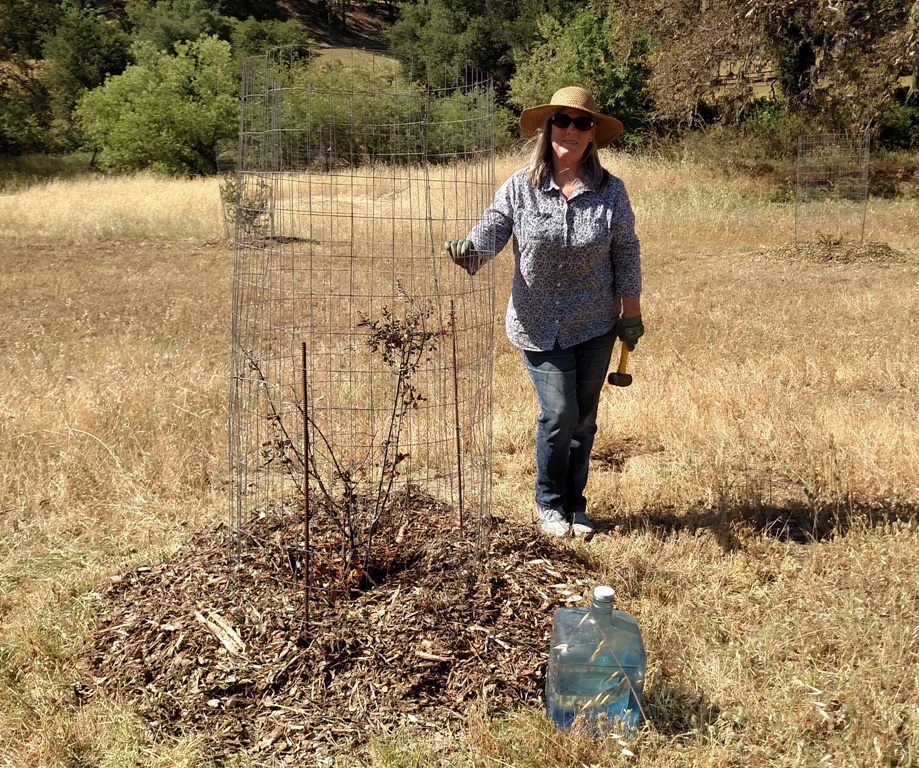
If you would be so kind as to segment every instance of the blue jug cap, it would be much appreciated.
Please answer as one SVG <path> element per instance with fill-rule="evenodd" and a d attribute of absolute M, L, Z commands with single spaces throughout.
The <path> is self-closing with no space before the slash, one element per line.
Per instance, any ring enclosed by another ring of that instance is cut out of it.
<path fill-rule="evenodd" d="M 613 602 L 615 598 L 615 592 L 613 588 L 609 586 L 601 585 L 594 588 L 593 595 L 594 599 L 600 602 Z"/>

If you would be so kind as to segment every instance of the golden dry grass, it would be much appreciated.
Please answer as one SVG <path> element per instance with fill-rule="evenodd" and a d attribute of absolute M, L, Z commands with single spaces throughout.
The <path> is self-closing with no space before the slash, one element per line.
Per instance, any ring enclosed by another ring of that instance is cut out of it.
<path fill-rule="evenodd" d="M 74 181 L 54 180 L 10 194 L 0 195 L 0 239 L 7 243 L 44 241 L 56 243 L 102 239 L 211 240 L 225 236 L 217 179 L 201 179 L 178 181 L 150 175 L 139 175 L 130 177 L 96 177 Z"/>
<path fill-rule="evenodd" d="M 904 252 L 903 261 L 824 263 L 790 258 L 779 249 L 793 237 L 793 210 L 759 185 L 694 167 L 610 154 L 606 161 L 630 188 L 644 248 L 646 336 L 630 359 L 633 387 L 605 392 L 590 495 L 602 533 L 581 547 L 599 579 L 612 584 L 643 630 L 649 654 L 648 728 L 627 747 L 554 734 L 540 712 L 472 713 L 463 732 L 428 738 L 400 732 L 340 765 L 452 766 L 915 766 L 919 752 L 919 582 L 915 577 L 919 546 L 919 305 L 918 201 L 870 201 L 866 237 Z M 0 766 L 191 766 L 208 762 L 195 741 L 156 743 L 123 703 L 97 696 L 82 704 L 72 688 L 86 671 L 82 654 L 107 577 L 122 568 L 166 559 L 186 535 L 226 516 L 225 433 L 232 255 L 223 238 L 217 181 L 183 182 L 144 178 L 57 182 L 0 197 L 0 328 Z M 518 354 L 499 333 L 495 361 L 495 510 L 528 524 L 532 497 L 533 398 Z M 499 314 L 508 294 L 510 259 L 498 266 Z M 522 161 L 508 156 L 499 163 L 499 180 Z"/>

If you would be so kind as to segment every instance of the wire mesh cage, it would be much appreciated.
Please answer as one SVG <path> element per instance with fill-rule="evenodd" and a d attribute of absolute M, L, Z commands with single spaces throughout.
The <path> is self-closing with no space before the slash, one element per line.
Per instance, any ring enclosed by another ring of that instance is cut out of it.
<path fill-rule="evenodd" d="M 491 201 L 494 191 L 494 94 L 492 81 L 474 69 L 443 67 L 441 83 L 417 79 L 410 64 L 373 51 L 298 47 L 275 50 L 244 64 L 236 203 L 230 418 L 231 524 L 242 547 L 251 522 L 267 518 L 302 518 L 302 532 L 286 544 L 295 574 L 302 574 L 308 588 L 333 596 L 378 578 L 393 562 L 392 545 L 412 526 L 450 523 L 482 549 L 487 541 L 491 501 L 491 377 L 495 299 L 492 266 L 485 266 L 473 279 L 441 253 L 444 240 L 463 235 Z"/>
<path fill-rule="evenodd" d="M 795 242 L 826 241 L 863 241 L 868 192 L 868 167 L 870 140 L 867 133 L 853 134 L 815 134 L 799 136 L 797 158 L 795 220 Z"/>

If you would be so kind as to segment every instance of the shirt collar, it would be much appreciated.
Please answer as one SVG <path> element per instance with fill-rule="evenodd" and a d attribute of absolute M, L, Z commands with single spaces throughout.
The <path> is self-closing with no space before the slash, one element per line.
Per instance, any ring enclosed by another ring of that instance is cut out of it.
<path fill-rule="evenodd" d="M 572 197 L 588 192 L 593 191 L 593 177 L 592 173 L 589 169 L 585 169 L 585 175 L 579 186 L 574 193 Z M 543 192 L 556 191 L 560 192 L 560 188 L 555 181 L 553 176 L 550 172 L 543 182 L 541 188 Z"/>

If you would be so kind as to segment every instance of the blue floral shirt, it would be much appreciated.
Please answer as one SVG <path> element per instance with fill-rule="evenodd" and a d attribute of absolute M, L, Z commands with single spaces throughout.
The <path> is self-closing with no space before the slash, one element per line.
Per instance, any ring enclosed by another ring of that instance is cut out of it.
<path fill-rule="evenodd" d="M 619 316 L 622 296 L 638 297 L 642 287 L 639 241 L 635 232 L 634 215 L 623 182 L 613 175 L 601 192 L 593 189 L 589 178 L 566 200 L 551 176 L 538 189 L 527 181 L 525 168 L 514 173 L 499 189 L 491 205 L 468 235 L 478 252 L 488 261 L 503 249 L 512 235 L 515 269 L 506 318 L 506 331 L 511 342 L 520 349 L 548 351 L 557 343 L 564 349 L 611 331 Z"/>

